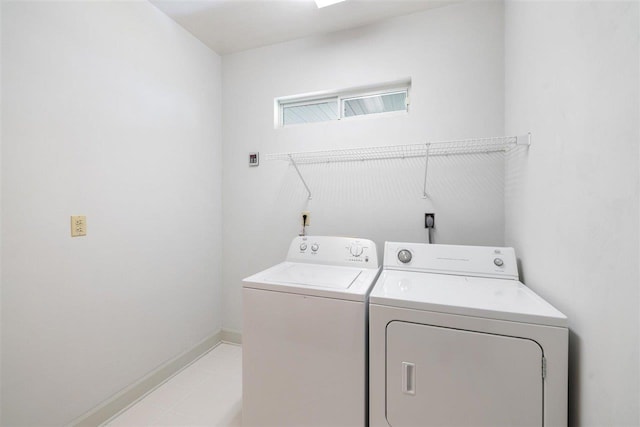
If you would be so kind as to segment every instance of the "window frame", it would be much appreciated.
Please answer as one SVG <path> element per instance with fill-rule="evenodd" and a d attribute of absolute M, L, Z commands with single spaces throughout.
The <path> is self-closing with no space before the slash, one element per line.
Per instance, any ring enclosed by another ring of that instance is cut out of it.
<path fill-rule="evenodd" d="M 409 110 L 409 87 L 404 88 L 379 90 L 365 93 L 358 93 L 357 95 L 339 96 L 340 108 L 340 116 L 339 120 L 349 120 L 382 115 L 386 115 L 407 114 Z M 404 92 L 405 96 L 405 108 L 402 110 L 385 111 L 377 113 L 362 114 L 351 116 L 345 116 L 345 101 L 356 99 L 363 99 L 367 98 L 380 97 L 384 95 L 390 95 L 399 94 Z"/>
<path fill-rule="evenodd" d="M 339 120 L 340 114 L 340 99 L 336 96 L 329 96 L 331 97 L 312 98 L 305 100 L 297 100 L 289 102 L 279 103 L 279 115 L 280 127 L 285 127 L 284 120 L 284 113 L 286 108 L 304 106 L 309 106 L 328 103 L 332 101 L 336 101 L 336 118 L 327 120 L 321 120 L 313 122 L 289 124 L 285 126 L 293 126 L 312 123 L 318 123 L 330 121 L 335 120 Z"/>
<path fill-rule="evenodd" d="M 274 113 L 275 128 L 281 128 L 318 123 L 325 123 L 334 121 L 353 120 L 383 116 L 394 116 L 408 114 L 410 103 L 411 79 L 403 79 L 403 80 L 374 85 L 370 85 L 340 90 L 319 92 L 276 98 L 274 101 L 275 106 Z M 345 114 L 345 101 L 392 94 L 405 93 L 405 108 L 401 110 L 356 115 L 347 117 Z M 336 100 L 337 106 L 337 117 L 327 120 L 306 123 L 284 124 L 284 112 L 286 107 L 292 107 L 325 103 Z"/>

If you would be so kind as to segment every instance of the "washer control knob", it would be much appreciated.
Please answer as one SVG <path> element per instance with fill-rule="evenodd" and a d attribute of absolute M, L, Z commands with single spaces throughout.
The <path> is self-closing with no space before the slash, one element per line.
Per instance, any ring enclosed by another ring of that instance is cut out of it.
<path fill-rule="evenodd" d="M 494 264 L 499 267 L 502 267 L 504 265 L 504 261 L 500 258 L 495 258 L 494 260 Z"/>
<path fill-rule="evenodd" d="M 301 243 L 300 245 L 300 249 L 301 251 L 305 251 L 307 248 L 307 244 L 305 243 Z"/>
<path fill-rule="evenodd" d="M 320 246 L 316 243 L 314 243 L 313 245 L 312 243 L 311 250 L 314 252 L 318 251 L 319 247 Z"/>
<path fill-rule="evenodd" d="M 411 261 L 412 257 L 412 255 L 410 251 L 405 249 L 403 249 L 398 252 L 398 260 L 401 262 L 406 264 L 407 263 Z"/>
<path fill-rule="evenodd" d="M 350 247 L 350 251 L 351 255 L 355 257 L 359 257 L 362 253 L 364 248 L 357 243 L 353 243 Z"/>

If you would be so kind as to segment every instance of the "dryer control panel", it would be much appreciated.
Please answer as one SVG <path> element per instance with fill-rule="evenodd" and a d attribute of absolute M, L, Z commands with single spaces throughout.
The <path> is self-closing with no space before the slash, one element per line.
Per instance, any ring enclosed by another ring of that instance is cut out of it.
<path fill-rule="evenodd" d="M 293 239 L 289 249 L 286 261 L 324 264 L 348 266 L 355 266 L 363 268 L 379 268 L 376 245 L 373 241 L 366 239 L 344 237 L 326 236 L 300 236 Z"/>
<path fill-rule="evenodd" d="M 518 280 L 518 275 L 516 257 L 514 249 L 507 247 L 492 247 L 430 244 L 417 243 L 385 242 L 384 268 L 388 269 L 470 276 L 500 278 Z"/>

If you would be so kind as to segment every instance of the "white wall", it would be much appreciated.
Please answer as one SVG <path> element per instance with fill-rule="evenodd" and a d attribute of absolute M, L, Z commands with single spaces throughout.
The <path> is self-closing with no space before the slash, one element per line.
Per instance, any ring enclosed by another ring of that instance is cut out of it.
<path fill-rule="evenodd" d="M 525 283 L 566 313 L 570 320 L 570 424 L 576 426 L 630 426 L 639 424 L 638 316 L 639 286 L 638 258 L 639 176 L 639 15 L 637 2 L 508 2 L 505 10 L 506 132 L 528 129 L 533 132 L 533 142 L 527 156 L 513 156 L 507 169 L 506 240 L 520 256 Z"/>
<path fill-rule="evenodd" d="M 436 212 L 436 241 L 442 243 L 502 245 L 504 232 L 503 161 L 499 156 L 471 156 L 433 159 L 429 167 L 429 200 L 422 199 L 423 163 L 417 160 L 403 160 L 304 166 L 300 167 L 312 191 L 313 200 L 307 201 L 306 193 L 293 168 L 284 162 L 264 162 L 265 153 L 318 150 L 336 148 L 423 143 L 432 140 L 501 135 L 504 129 L 503 116 L 503 8 L 500 2 L 474 2 L 455 5 L 385 21 L 372 26 L 255 49 L 223 57 L 223 158 L 224 328 L 241 331 L 241 279 L 284 259 L 289 242 L 298 233 L 300 211 L 311 210 L 309 234 L 358 236 L 374 239 L 381 250 L 385 240 L 425 241 L 424 212 Z M 412 77 L 410 114 L 406 115 L 329 122 L 274 129 L 274 98 L 284 96 L 395 80 L 404 77 Z M 248 152 L 259 151 L 264 158 L 258 168 L 248 167 Z"/>
<path fill-rule="evenodd" d="M 147 2 L 3 2 L 2 44 L 2 218 L 2 425 L 63 425 L 217 331 L 221 325 L 219 293 L 221 246 L 220 58 Z M 87 214 L 88 236 L 70 238 L 70 215 L 74 214 Z"/>
<path fill-rule="evenodd" d="M 2 131 L 1 133 L 2 125 L 2 118 L 3 116 L 2 111 L 3 109 L 1 84 L 0 86 L 0 231 L 2 226 L 2 211 L 1 207 L 2 203 Z M 2 235 L 0 232 L 0 319 L 1 321 L 2 309 L 2 261 Z M 1 29 L 3 2 L 0 1 L 0 83 L 2 78 L 2 57 L 1 53 L 2 39 L 2 33 Z M 2 384 L 2 368 L 1 370 L 2 362 L 2 335 L 0 330 L 0 385 Z M 2 387 L 0 386 L 0 424 L 2 419 Z"/>

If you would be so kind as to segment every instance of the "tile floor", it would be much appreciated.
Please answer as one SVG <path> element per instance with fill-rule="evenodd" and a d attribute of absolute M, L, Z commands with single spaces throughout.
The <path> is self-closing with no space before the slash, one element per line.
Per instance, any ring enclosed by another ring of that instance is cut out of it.
<path fill-rule="evenodd" d="M 204 426 L 241 427 L 241 347 L 233 344 L 221 343 L 199 359 L 146 396 L 128 409 L 106 423 L 110 427 L 137 426 Z"/>

